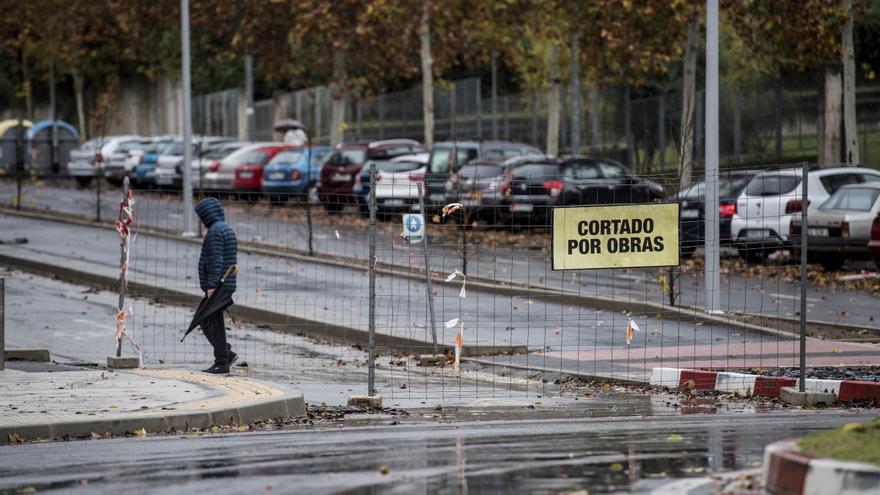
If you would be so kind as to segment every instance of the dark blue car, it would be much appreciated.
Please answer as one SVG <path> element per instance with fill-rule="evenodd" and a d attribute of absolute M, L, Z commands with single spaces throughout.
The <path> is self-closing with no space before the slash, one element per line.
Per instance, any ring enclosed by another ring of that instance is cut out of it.
<path fill-rule="evenodd" d="M 331 149 L 325 146 L 311 146 L 311 168 L 307 162 L 309 151 L 305 146 L 280 152 L 264 167 L 262 186 L 262 192 L 267 193 L 271 202 L 283 202 L 292 197 L 305 197 L 309 190 L 317 181 L 320 162 Z"/>
<path fill-rule="evenodd" d="M 680 206 L 681 232 L 681 251 L 683 256 L 691 256 L 698 246 L 702 246 L 705 241 L 705 182 L 698 182 L 670 199 L 679 202 Z M 733 170 L 719 172 L 719 237 L 721 245 L 727 245 L 731 243 L 731 220 L 736 207 L 736 199 L 742 192 L 751 179 L 759 171 L 753 170 Z"/>

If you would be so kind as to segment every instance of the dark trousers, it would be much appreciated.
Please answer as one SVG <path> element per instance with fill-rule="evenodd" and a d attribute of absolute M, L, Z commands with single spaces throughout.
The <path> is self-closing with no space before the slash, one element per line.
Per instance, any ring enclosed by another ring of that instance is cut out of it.
<path fill-rule="evenodd" d="M 225 366 L 229 364 L 229 356 L 231 352 L 231 345 L 227 343 L 225 326 L 224 322 L 223 311 L 218 311 L 205 319 L 201 326 L 204 334 L 214 350 L 214 354 L 215 364 Z"/>

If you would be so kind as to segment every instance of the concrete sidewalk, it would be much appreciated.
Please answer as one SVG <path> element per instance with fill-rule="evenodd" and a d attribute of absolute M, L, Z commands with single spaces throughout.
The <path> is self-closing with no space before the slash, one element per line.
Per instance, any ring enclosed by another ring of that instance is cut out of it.
<path fill-rule="evenodd" d="M 90 437 L 94 433 L 102 436 L 130 434 L 143 428 L 147 434 L 231 424 L 244 425 L 256 421 L 306 415 L 302 393 L 253 380 L 232 376 L 217 376 L 181 369 L 144 369 L 125 372 L 47 364 L 36 369 L 24 364 L 10 363 L 17 368 L 0 371 L 3 392 L 0 401 L 0 444 L 41 439 Z"/>

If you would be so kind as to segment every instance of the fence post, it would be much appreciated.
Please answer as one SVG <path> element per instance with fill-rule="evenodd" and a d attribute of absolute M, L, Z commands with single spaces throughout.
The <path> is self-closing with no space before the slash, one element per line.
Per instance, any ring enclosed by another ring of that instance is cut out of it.
<path fill-rule="evenodd" d="M 497 111 L 497 60 L 494 54 L 491 57 L 491 127 L 492 133 L 491 135 L 493 140 L 498 140 Z"/>
<path fill-rule="evenodd" d="M 120 248 L 120 271 L 118 283 L 118 311 L 120 315 L 124 311 L 125 295 L 125 286 L 128 257 L 128 253 L 129 243 L 125 233 L 120 232 L 121 237 Z M 131 207 L 128 196 L 130 186 L 128 177 L 124 177 L 121 203 L 127 208 Z M 121 357 L 122 339 L 121 334 L 117 340 L 116 357 Z M 129 214 L 121 211 L 119 221 L 122 222 L 124 221 L 123 215 Z"/>
<path fill-rule="evenodd" d="M 101 202 L 103 175 L 103 155 L 101 150 L 103 146 L 103 139 L 102 144 L 95 156 L 96 166 L 96 222 L 99 223 L 102 221 L 101 214 Z"/>
<path fill-rule="evenodd" d="M 807 178 L 809 167 L 805 161 L 802 165 L 802 193 L 801 229 L 800 270 L 800 307 L 799 330 L 799 364 L 800 370 L 799 375 L 799 392 L 805 392 L 806 349 L 806 321 L 807 299 L 807 267 L 808 245 L 808 193 Z"/>
<path fill-rule="evenodd" d="M 15 206 L 17 211 L 21 209 L 22 189 L 22 174 L 24 169 L 25 155 L 23 147 L 24 143 L 23 135 L 24 131 L 23 122 L 19 117 L 16 135 L 16 154 L 15 158 L 16 174 L 16 202 Z"/>
<path fill-rule="evenodd" d="M 741 120 L 742 96 L 742 91 L 740 86 L 736 84 L 735 91 L 734 125 L 734 149 L 735 161 L 740 164 L 742 160 Z"/>
<path fill-rule="evenodd" d="M 630 91 L 630 85 L 625 85 L 624 90 L 624 124 L 625 140 L 627 151 L 627 165 L 635 171 L 634 154 L 633 146 L 632 125 Z"/>
<path fill-rule="evenodd" d="M 376 172 L 376 167 L 374 162 L 370 162 L 370 177 L 369 206 L 369 258 L 368 262 L 369 282 L 369 325 L 368 348 L 368 396 L 375 396 L 375 317 L 376 295 L 375 265 L 376 263 L 376 200 L 375 196 Z"/>
<path fill-rule="evenodd" d="M 428 309 L 428 313 L 432 335 L 433 351 L 435 355 L 438 353 L 438 348 L 434 309 L 432 282 L 431 271 L 429 265 L 428 246 L 427 217 L 424 194 L 424 182 L 418 182 L 419 206 L 419 212 L 422 214 L 425 228 L 423 240 L 422 239 L 425 267 L 425 275 Z"/>
<path fill-rule="evenodd" d="M 666 141 L 666 107 L 665 96 L 661 95 L 658 100 L 658 139 L 659 161 L 660 170 L 665 172 L 666 164 L 666 150 L 667 146 Z"/>
<path fill-rule="evenodd" d="M 5 278 L 0 277 L 0 370 L 5 369 Z"/>

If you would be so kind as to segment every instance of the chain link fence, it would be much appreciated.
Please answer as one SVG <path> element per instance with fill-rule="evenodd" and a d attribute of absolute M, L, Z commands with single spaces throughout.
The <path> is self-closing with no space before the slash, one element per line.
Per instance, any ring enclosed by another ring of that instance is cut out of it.
<path fill-rule="evenodd" d="M 375 371 L 374 391 L 390 398 L 476 398 L 577 393 L 577 385 L 589 381 L 646 382 L 656 368 L 741 370 L 767 374 L 790 374 L 799 362 L 800 258 L 793 214 L 786 210 L 756 212 L 750 202 L 737 206 L 739 221 L 781 226 L 768 236 L 758 236 L 738 253 L 723 234 L 720 296 L 723 314 L 706 315 L 701 233 L 681 236 L 681 263 L 671 268 L 552 269 L 550 205 L 611 205 L 670 202 L 666 195 L 630 187 L 608 190 L 571 181 L 588 173 L 582 170 L 573 175 L 537 177 L 528 174 L 491 176 L 501 195 L 476 187 L 468 176 L 446 188 L 446 208 L 420 208 L 418 177 L 380 171 L 368 179 L 373 195 L 338 195 L 319 204 L 295 193 L 281 200 L 261 194 L 203 190 L 199 194 L 219 197 L 228 221 L 238 235 L 240 269 L 234 306 L 227 321 L 233 350 L 252 366 L 286 369 L 305 351 L 311 366 L 338 369 L 341 374 Z M 201 239 L 181 238 L 185 213 L 176 193 L 137 190 L 134 196 L 137 219 L 130 257 L 127 330 L 148 364 L 210 362 L 210 345 L 197 333 L 180 343 L 180 337 L 202 295 L 198 285 L 197 266 Z M 120 190 L 109 187 L 99 198 L 93 189 L 27 182 L 23 209 L 52 221 L 30 232 L 39 251 L 69 258 L 71 267 L 114 276 L 119 258 L 117 232 L 94 222 L 98 208 L 105 226 L 112 226 L 119 208 Z M 807 340 L 808 366 L 866 366 L 873 358 L 857 340 L 880 332 L 870 310 L 870 293 L 827 291 L 827 280 L 839 276 L 811 263 L 806 310 L 809 331 L 818 336 L 833 327 L 835 338 Z M 423 242 L 408 240 L 402 215 L 425 211 Z M 646 174 L 642 178 L 675 192 L 679 178 L 673 174 Z M 859 300 L 848 319 L 841 321 L 840 311 L 850 297 Z M 704 222 L 697 216 L 682 216 L 682 233 Z M 13 202 L 14 183 L 2 182 L 3 202 Z M 43 232 L 57 241 L 39 243 Z M 799 191 L 792 191 L 791 201 L 803 200 Z M 342 358 L 335 344 L 345 345 Z"/>

